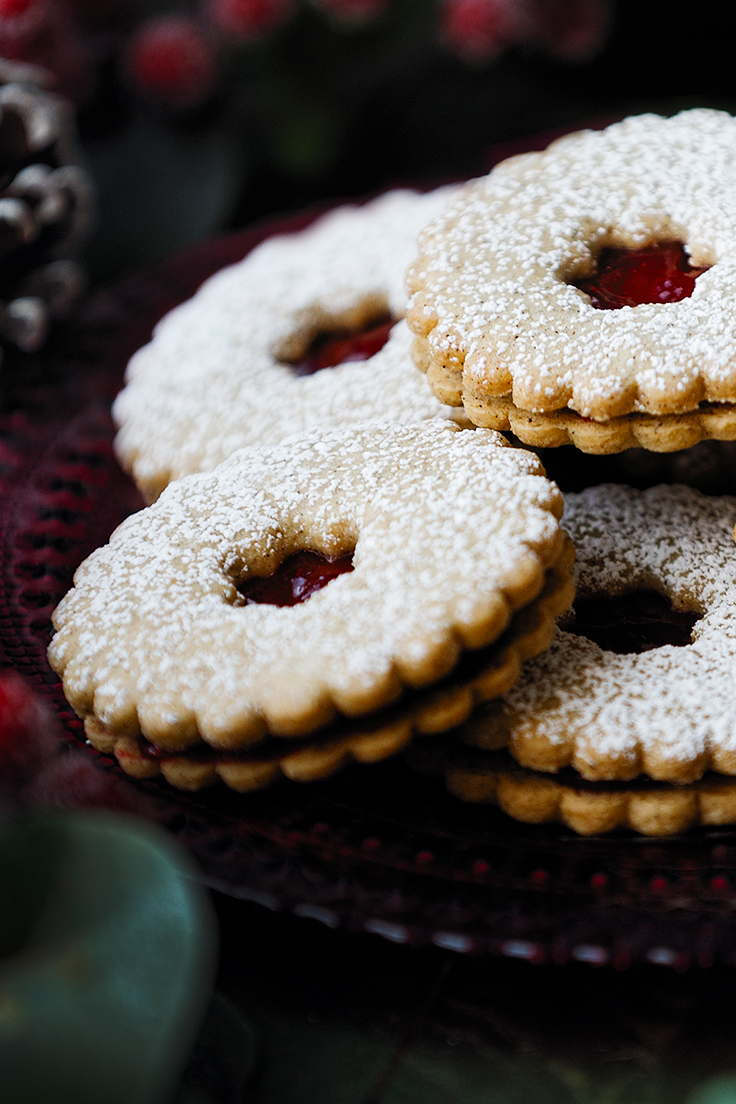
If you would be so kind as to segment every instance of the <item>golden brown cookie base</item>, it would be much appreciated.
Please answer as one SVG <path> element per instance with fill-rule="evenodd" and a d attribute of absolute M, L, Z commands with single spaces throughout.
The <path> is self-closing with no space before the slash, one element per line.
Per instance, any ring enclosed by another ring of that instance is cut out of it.
<path fill-rule="evenodd" d="M 398 752 L 417 734 L 443 732 L 465 721 L 475 705 L 506 693 L 516 679 L 524 662 L 546 648 L 554 632 L 555 621 L 569 606 L 574 595 L 570 573 L 575 551 L 568 539 L 556 564 L 547 573 L 544 589 L 537 599 L 518 612 L 501 640 L 485 649 L 469 653 L 453 675 L 432 689 L 410 693 L 398 705 L 357 721 L 328 726 L 327 730 L 305 740 L 270 737 L 252 750 L 239 753 L 217 752 L 203 742 L 194 749 L 180 754 L 157 750 L 137 735 L 120 736 L 110 733 L 91 715 L 85 719 L 85 732 L 90 743 L 104 754 L 114 754 L 121 768 L 133 777 L 144 779 L 163 775 L 167 782 L 179 789 L 195 791 L 221 780 L 232 789 L 243 792 L 264 788 L 282 776 L 304 782 L 326 778 L 351 761 L 366 763 L 378 761 Z"/>
<path fill-rule="evenodd" d="M 613 454 L 637 447 L 660 453 L 680 451 L 704 440 L 736 441 L 736 403 L 701 403 L 697 410 L 676 414 L 656 414 L 634 413 L 612 418 L 606 422 L 589 420 L 568 409 L 536 413 L 517 408 L 508 395 L 495 396 L 473 392 L 463 386 L 462 369 L 453 369 L 429 362 L 425 339 L 415 338 L 412 354 L 418 366 L 426 373 L 429 384 L 436 397 L 449 406 L 463 407 L 470 422 L 479 427 L 513 432 L 523 444 L 540 448 L 553 448 L 571 444 L 581 451 L 595 455 Z"/>
<path fill-rule="evenodd" d="M 400 722 L 357 735 L 304 741 L 289 741 L 286 753 L 283 741 L 269 740 L 264 747 L 249 754 L 220 753 L 208 748 L 178 755 L 162 752 L 141 739 L 110 736 L 92 717 L 85 724 L 85 731 L 90 743 L 101 752 L 114 754 L 123 770 L 134 778 L 145 779 L 162 775 L 169 784 L 181 790 L 196 791 L 220 781 L 237 792 L 249 792 L 267 787 L 282 776 L 296 781 L 307 782 L 329 777 L 350 761 L 365 763 L 375 762 L 394 754 L 402 748 L 412 735 L 411 725 Z"/>
<path fill-rule="evenodd" d="M 490 701 L 471 716 L 458 734 L 458 738 L 469 747 L 484 751 L 506 749 L 523 768 L 550 774 L 567 768 L 576 769 L 589 782 L 630 782 L 644 776 L 656 782 L 669 783 L 680 786 L 697 781 L 709 771 L 736 777 L 736 753 L 732 749 L 715 747 L 688 758 L 658 758 L 656 754 L 630 756 L 618 753 L 600 754 L 594 763 L 587 762 L 579 755 L 576 739 L 550 740 L 548 729 L 542 724 L 530 724 L 522 734 L 514 731 L 498 702 Z"/>
<path fill-rule="evenodd" d="M 663 453 L 683 450 L 703 440 L 712 439 L 725 441 L 736 440 L 736 404 L 703 403 L 697 410 L 686 413 L 666 415 L 628 414 L 602 423 L 583 418 L 569 409 L 537 414 L 518 409 L 508 397 L 477 397 L 464 392 L 463 403 L 466 413 L 472 422 L 480 427 L 511 431 L 525 444 L 535 447 L 548 448 L 571 444 L 583 452 L 602 455 L 620 452 L 635 447 Z"/>
<path fill-rule="evenodd" d="M 463 748 L 450 736 L 441 740 L 414 745 L 408 758 L 411 765 L 424 773 L 443 774 L 449 792 L 462 801 L 479 804 L 495 804 L 513 819 L 526 823 L 562 823 L 580 835 L 596 835 L 627 827 L 647 836 L 667 836 L 701 825 L 716 826 L 736 823 L 736 779 L 711 772 L 697 782 L 679 786 L 644 779 L 634 782 L 588 783 L 570 769 L 559 775 L 544 775 L 520 766 L 506 751 L 473 752 Z"/>

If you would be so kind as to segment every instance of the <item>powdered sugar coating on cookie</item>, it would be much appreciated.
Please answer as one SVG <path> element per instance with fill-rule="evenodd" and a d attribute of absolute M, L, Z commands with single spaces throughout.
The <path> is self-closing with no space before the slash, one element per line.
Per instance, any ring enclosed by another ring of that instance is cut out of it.
<path fill-rule="evenodd" d="M 172 483 L 156 504 L 128 519 L 77 571 L 74 588 L 58 607 L 49 655 L 74 709 L 82 716 L 93 714 L 112 734 L 139 733 L 161 747 L 180 750 L 203 739 L 218 747 L 247 746 L 269 734 L 295 735 L 319 729 L 337 714 L 360 715 L 396 698 L 405 686 L 425 686 L 452 670 L 464 647 L 481 648 L 499 637 L 515 609 L 528 605 L 542 589 L 546 570 L 560 554 L 565 542 L 558 520 L 563 500 L 536 458 L 489 431 L 463 431 L 439 419 L 412 426 L 376 423 L 295 437 L 272 449 L 243 449 L 213 472 Z M 297 606 L 241 605 L 235 584 L 250 575 L 269 575 L 289 553 L 307 548 L 333 556 L 354 550 L 353 568 Z"/>
<path fill-rule="evenodd" d="M 573 765 L 585 779 L 630 779 L 642 773 L 661 781 L 688 782 L 700 777 L 707 768 L 736 775 L 736 545 L 732 534 L 736 520 L 736 497 L 709 497 L 682 486 L 659 486 L 640 492 L 624 486 L 604 485 L 565 496 L 565 526 L 575 542 L 578 598 L 655 590 L 669 597 L 674 607 L 700 613 L 689 646 L 667 645 L 637 654 L 619 654 L 605 650 L 588 638 L 559 629 L 550 649 L 527 665 L 522 676 L 498 707 L 471 720 L 463 738 L 479 746 L 498 747 L 505 743 L 520 764 L 544 771 Z"/>
<path fill-rule="evenodd" d="M 193 298 L 169 313 L 156 328 L 152 341 L 135 355 L 128 366 L 126 386 L 113 404 L 113 415 L 119 428 L 115 450 L 149 502 L 154 500 L 171 478 L 211 469 L 242 446 L 275 444 L 286 436 L 318 427 L 338 427 L 373 418 L 410 422 L 451 414 L 437 401 L 410 359 L 410 336 L 402 320 L 394 327 L 387 344 L 367 361 L 345 364 L 302 377 L 293 374 L 288 362 L 299 359 L 315 335 L 329 329 L 361 324 L 382 312 L 403 320 L 406 306 L 404 271 L 415 253 L 417 231 L 442 208 L 457 189 L 446 187 L 423 195 L 409 190 L 392 191 L 361 207 L 345 206 L 330 212 L 299 233 L 274 237 L 254 249 L 245 259 L 210 278 Z"/>
<path fill-rule="evenodd" d="M 668 414 L 695 410 L 700 402 L 735 402 L 736 394 L 736 119 L 724 112 L 696 108 L 666 119 L 652 114 L 631 117 L 600 132 L 582 131 L 556 141 L 544 152 L 521 155 L 499 165 L 441 214 L 420 236 L 420 256 L 408 274 L 412 298 L 407 318 L 417 336 L 417 356 L 420 367 L 445 381 L 437 391 L 447 401 L 462 402 L 464 396 L 511 396 L 517 409 L 539 413 L 569 408 L 584 417 L 603 420 L 634 412 Z M 644 304 L 600 311 L 570 282 L 589 273 L 602 247 L 633 248 L 668 240 L 682 241 L 694 265 L 713 266 L 698 278 L 692 295 L 677 302 Z M 447 393 L 454 378 L 455 397 Z"/>

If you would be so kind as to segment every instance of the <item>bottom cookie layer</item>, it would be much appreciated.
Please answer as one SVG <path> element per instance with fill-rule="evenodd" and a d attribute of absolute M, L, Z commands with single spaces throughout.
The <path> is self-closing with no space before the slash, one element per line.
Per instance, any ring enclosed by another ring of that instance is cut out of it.
<path fill-rule="evenodd" d="M 505 751 L 475 751 L 462 746 L 451 735 L 445 738 L 418 742 L 406 753 L 409 765 L 422 773 L 443 776 L 449 792 L 462 801 L 479 804 L 495 804 L 516 821 L 533 824 L 561 823 L 584 836 L 603 834 L 625 827 L 646 836 L 668 836 L 699 826 L 719 826 L 736 823 L 736 778 L 711 772 L 696 782 L 680 786 L 643 779 L 630 782 L 587 782 L 569 768 L 554 775 L 544 774 L 522 767 Z"/>
<path fill-rule="evenodd" d="M 736 404 L 703 403 L 696 411 L 670 415 L 628 414 L 603 423 L 585 419 L 570 409 L 538 414 L 518 409 L 509 398 L 477 396 L 464 392 L 463 403 L 466 414 L 474 424 L 480 427 L 513 432 L 524 444 L 541 448 L 551 448 L 571 444 L 582 452 L 601 455 L 615 453 L 636 447 L 663 453 L 683 450 L 703 440 L 711 439 L 727 441 L 736 440 Z"/>

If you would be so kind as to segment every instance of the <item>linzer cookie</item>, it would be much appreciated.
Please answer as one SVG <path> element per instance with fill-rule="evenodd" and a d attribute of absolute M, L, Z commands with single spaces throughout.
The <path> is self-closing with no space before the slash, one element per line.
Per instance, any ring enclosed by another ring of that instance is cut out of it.
<path fill-rule="evenodd" d="M 665 118 L 649 114 L 627 119 L 602 131 L 581 131 L 554 142 L 546 151 L 513 157 L 464 190 L 420 235 L 420 255 L 409 271 L 410 304 L 406 320 L 415 334 L 414 355 L 440 401 L 463 406 L 474 424 L 513 431 L 523 442 L 548 448 L 571 442 L 584 451 L 606 453 L 638 445 L 661 452 L 684 448 L 704 438 L 736 439 L 736 318 L 729 306 L 736 289 L 736 119 L 723 112 L 699 109 Z"/>
<path fill-rule="evenodd" d="M 734 692 L 734 657 L 736 653 L 736 548 L 733 537 L 736 497 L 708 497 L 683 486 L 658 486 L 642 492 L 618 485 L 604 485 L 565 496 L 565 524 L 576 547 L 577 596 L 572 620 L 559 629 L 548 651 L 529 664 L 502 702 L 479 709 L 462 730 L 462 738 L 472 745 L 492 749 L 506 746 L 521 765 L 548 772 L 572 765 L 585 780 L 633 779 L 642 773 L 656 780 L 685 784 L 701 777 L 707 770 L 736 775 L 736 696 Z"/>
<path fill-rule="evenodd" d="M 211 277 L 193 298 L 171 312 L 157 327 L 152 341 L 135 355 L 127 368 L 126 385 L 113 405 L 113 415 L 119 428 L 115 444 L 118 457 L 150 503 L 171 479 L 211 469 L 242 446 L 275 444 L 288 435 L 318 427 L 339 427 L 374 418 L 402 422 L 452 415 L 436 400 L 410 359 L 410 335 L 403 320 L 405 311 L 404 270 L 415 253 L 418 229 L 442 208 L 456 189 L 443 188 L 424 195 L 406 190 L 393 191 L 361 207 L 345 206 L 325 215 L 303 231 L 266 240 L 242 261 Z"/>
<path fill-rule="evenodd" d="M 377 423 L 298 436 L 270 449 L 243 449 L 212 472 L 173 482 L 155 505 L 129 518 L 77 571 L 74 588 L 58 607 L 49 657 L 93 744 L 116 753 L 131 774 L 163 773 L 175 783 L 193 788 L 219 776 L 236 788 L 251 789 L 281 772 L 293 777 L 321 777 L 349 758 L 372 759 L 398 749 L 415 731 L 439 731 L 462 722 L 477 702 L 508 690 L 524 660 L 549 644 L 555 619 L 571 600 L 571 545 L 559 523 L 563 500 L 535 457 L 487 430 L 464 431 L 441 419 L 412 426 Z"/>
<path fill-rule="evenodd" d="M 478 804 L 495 804 L 513 819 L 530 824 L 562 823 L 580 835 L 591 836 L 627 827 L 647 836 L 672 835 L 697 826 L 720 826 L 736 823 L 736 778 L 710 772 L 701 779 L 687 785 L 675 785 L 643 778 L 632 782 L 588 782 L 569 768 L 551 776 L 523 768 L 505 751 L 483 751 L 465 747 L 451 736 L 414 743 L 406 754 L 410 765 L 423 773 L 444 776 L 448 790 L 462 801 Z"/>
<path fill-rule="evenodd" d="M 114 754 L 126 772 L 137 778 L 152 778 L 160 773 L 172 786 L 195 791 L 219 779 L 240 793 L 260 789 L 283 777 L 303 783 L 328 777 L 349 762 L 370 763 L 389 757 L 408 744 L 413 735 L 441 732 L 462 722 L 476 705 L 504 693 L 518 677 L 522 664 L 545 648 L 553 637 L 555 619 L 569 607 L 573 592 L 570 570 L 575 555 L 569 539 L 556 563 L 547 571 L 541 595 L 512 616 L 509 627 L 495 643 L 475 651 L 466 651 L 451 675 L 428 689 L 405 690 L 399 702 L 354 720 L 341 716 L 325 728 L 303 739 L 265 738 L 251 748 L 224 752 L 201 742 L 182 753 L 158 748 L 141 736 L 113 735 L 91 715 L 84 721 L 88 741 L 101 752 Z"/>

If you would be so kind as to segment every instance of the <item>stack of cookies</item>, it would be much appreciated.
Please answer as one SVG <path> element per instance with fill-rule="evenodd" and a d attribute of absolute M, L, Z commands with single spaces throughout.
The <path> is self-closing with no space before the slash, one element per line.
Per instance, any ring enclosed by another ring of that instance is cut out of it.
<path fill-rule="evenodd" d="M 137 778 L 157 776 L 184 790 L 221 782 L 243 792 L 285 777 L 302 781 L 324 778 L 349 761 L 372 762 L 405 748 L 410 764 L 443 774 L 452 793 L 465 800 L 495 802 L 521 821 L 561 820 L 583 834 L 629 826 L 652 835 L 736 819 L 736 500 L 670 485 L 641 492 L 612 483 L 561 497 L 532 448 L 573 444 L 584 454 L 617 452 L 635 445 L 663 453 L 736 436 L 736 326 L 728 305 L 736 285 L 736 118 L 700 109 L 672 117 L 640 116 L 501 163 L 486 179 L 421 195 L 406 190 L 326 215 L 300 234 L 273 238 L 215 277 L 160 323 L 150 344 L 135 355 L 115 407 L 118 456 L 151 505 L 126 521 L 81 567 L 55 615 L 49 658 L 92 743 Z"/>

